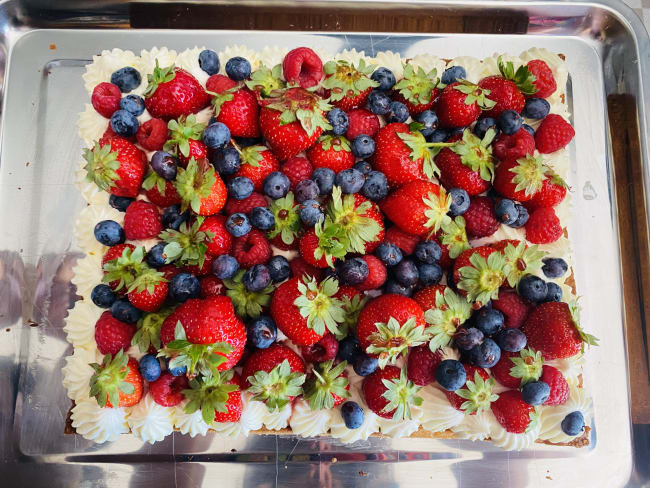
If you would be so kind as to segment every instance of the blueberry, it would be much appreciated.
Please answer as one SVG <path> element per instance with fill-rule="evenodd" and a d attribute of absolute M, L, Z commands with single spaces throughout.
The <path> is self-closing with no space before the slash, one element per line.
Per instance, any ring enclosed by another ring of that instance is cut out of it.
<path fill-rule="evenodd" d="M 367 158 L 373 155 L 375 150 L 375 142 L 370 136 L 363 134 L 356 136 L 351 145 L 351 150 L 354 155 L 359 158 Z"/>
<path fill-rule="evenodd" d="M 176 376 L 176 377 L 185 375 L 187 372 L 187 367 L 185 366 L 178 366 L 174 368 L 170 367 L 170 358 L 165 358 L 165 363 L 167 370 L 172 376 Z"/>
<path fill-rule="evenodd" d="M 524 298 L 533 302 L 541 302 L 545 300 L 548 291 L 546 282 L 540 278 L 532 274 L 528 274 L 521 278 L 517 286 L 517 292 Z"/>
<path fill-rule="evenodd" d="M 497 344 L 492 339 L 486 338 L 481 344 L 476 346 L 470 350 L 469 357 L 472 363 L 478 367 L 487 368 L 493 367 L 499 360 L 501 355 L 501 351 Z"/>
<path fill-rule="evenodd" d="M 364 412 L 362 408 L 355 402 L 351 401 L 344 402 L 341 407 L 341 414 L 347 429 L 356 429 L 362 426 L 364 421 Z"/>
<path fill-rule="evenodd" d="M 337 174 L 335 179 L 336 185 L 341 188 L 342 193 L 347 194 L 353 194 L 359 192 L 363 186 L 365 181 L 364 175 L 353 167 L 342 171 Z"/>
<path fill-rule="evenodd" d="M 231 138 L 230 131 L 226 125 L 220 122 L 214 122 L 205 128 L 202 135 L 202 141 L 208 148 L 216 150 L 223 148 L 228 144 Z"/>
<path fill-rule="evenodd" d="M 531 136 L 535 137 L 535 130 L 529 125 L 524 123 L 523 125 L 522 123 L 522 128 L 524 128 Z"/>
<path fill-rule="evenodd" d="M 342 135 L 346 133 L 349 127 L 349 119 L 347 114 L 342 110 L 338 108 L 334 108 L 327 113 L 326 117 L 329 122 L 332 126 L 332 130 L 333 134 L 338 135 Z"/>
<path fill-rule="evenodd" d="M 541 260 L 543 263 L 542 270 L 545 276 L 549 278 L 558 278 L 563 276 L 568 270 L 568 266 L 566 262 L 561 258 L 545 258 Z"/>
<path fill-rule="evenodd" d="M 495 137 L 500 131 L 497 125 L 497 121 L 491 117 L 485 117 L 479 119 L 475 125 L 473 131 L 475 135 L 481 139 L 483 139 L 486 133 L 491 127 L 495 132 Z"/>
<path fill-rule="evenodd" d="M 249 214 L 249 219 L 252 226 L 260 230 L 269 230 L 274 227 L 275 223 L 275 218 L 273 213 L 268 208 L 264 207 L 254 207 Z"/>
<path fill-rule="evenodd" d="M 361 172 L 362 174 L 367 175 L 372 171 L 372 165 L 366 161 L 362 160 L 355 163 L 353 167 L 357 170 Z"/>
<path fill-rule="evenodd" d="M 141 75 L 135 68 L 126 66 L 112 73 L 110 80 L 110 82 L 118 87 L 122 93 L 127 93 L 136 88 L 140 85 L 142 80 Z"/>
<path fill-rule="evenodd" d="M 403 255 L 401 249 L 392 243 L 385 241 L 380 243 L 375 250 L 375 256 L 381 260 L 386 266 L 393 266 L 399 263 L 403 259 Z"/>
<path fill-rule="evenodd" d="M 474 327 L 470 327 L 466 328 L 461 328 L 459 329 L 455 338 L 455 343 L 460 349 L 468 351 L 480 344 L 484 339 L 484 334 L 478 329 Z"/>
<path fill-rule="evenodd" d="M 240 148 L 250 147 L 256 145 L 261 145 L 264 143 L 264 139 L 260 136 L 261 137 L 234 137 L 235 141 Z"/>
<path fill-rule="evenodd" d="M 211 50 L 206 49 L 202 51 L 199 55 L 199 65 L 202 70 L 209 75 L 213 75 L 218 73 L 220 68 L 220 62 L 217 53 Z"/>
<path fill-rule="evenodd" d="M 336 270 L 330 267 L 329 267 L 322 269 L 322 274 L 321 281 L 322 281 L 328 278 L 332 278 L 340 282 L 338 274 Z M 336 261 L 338 262 L 334 264 L 336 265 L 336 264 L 341 261 Z"/>
<path fill-rule="evenodd" d="M 324 222 L 325 216 L 320 204 L 317 200 L 308 200 L 300 204 L 299 209 L 299 216 L 301 221 L 305 225 L 310 227 L 315 225 L 319 222 Z"/>
<path fill-rule="evenodd" d="M 366 175 L 365 180 L 361 189 L 361 194 L 372 201 L 379 201 L 386 197 L 388 193 L 388 184 L 386 176 L 381 172 L 372 170 Z"/>
<path fill-rule="evenodd" d="M 550 105 L 548 101 L 542 98 L 527 98 L 524 107 L 521 113 L 522 116 L 527 118 L 534 119 L 542 119 L 546 117 L 550 111 Z"/>
<path fill-rule="evenodd" d="M 436 242 L 431 240 L 421 242 L 416 245 L 414 253 L 416 258 L 423 263 L 433 264 L 438 262 L 442 256 L 442 250 Z"/>
<path fill-rule="evenodd" d="M 426 137 L 427 142 L 434 143 L 441 142 L 445 142 L 450 136 L 450 132 L 446 129 L 439 128 L 433 131 L 430 135 Z"/>
<path fill-rule="evenodd" d="M 181 209 L 180 204 L 176 204 L 165 208 L 162 215 L 161 220 L 162 225 L 165 229 L 170 228 L 168 229 L 179 230 L 181 225 L 189 220 L 189 209 L 181 213 Z"/>
<path fill-rule="evenodd" d="M 308 200 L 316 200 L 319 196 L 319 189 L 318 185 L 314 181 L 310 179 L 306 179 L 299 182 L 296 186 L 293 193 L 296 201 L 300 203 L 304 202 Z"/>
<path fill-rule="evenodd" d="M 390 104 L 392 100 L 384 91 L 378 90 L 374 90 L 370 92 L 367 101 L 368 109 L 373 113 L 377 115 L 383 115 L 387 113 L 389 109 Z"/>
<path fill-rule="evenodd" d="M 549 302 L 558 302 L 562 301 L 562 294 L 563 296 L 562 290 L 558 284 L 551 282 L 547 282 L 547 293 L 545 299 L 542 301 Z"/>
<path fill-rule="evenodd" d="M 340 341 L 338 350 L 337 355 L 340 360 L 344 360 L 351 363 L 355 357 L 359 355 L 363 352 L 359 343 L 358 339 L 354 336 L 348 336 Z"/>
<path fill-rule="evenodd" d="M 115 300 L 111 306 L 110 311 L 114 318 L 122 322 L 129 323 L 135 323 L 141 318 L 142 312 L 130 303 L 127 298 L 120 298 Z"/>
<path fill-rule="evenodd" d="M 517 352 L 526 347 L 527 339 L 525 335 L 521 330 L 514 328 L 507 328 L 501 330 L 496 337 L 496 341 L 502 350 L 510 352 Z"/>
<path fill-rule="evenodd" d="M 228 146 L 220 150 L 215 151 L 212 163 L 219 174 L 223 176 L 226 176 L 234 174 L 240 169 L 241 159 L 239 152 L 233 147 Z"/>
<path fill-rule="evenodd" d="M 283 173 L 279 171 L 274 171 L 265 178 L 263 188 L 264 194 L 275 200 L 276 199 L 283 198 L 288 193 L 290 186 L 290 182 L 287 176 Z"/>
<path fill-rule="evenodd" d="M 468 127 L 458 127 L 450 129 L 450 137 L 456 136 L 458 135 L 462 136 L 467 128 Z"/>
<path fill-rule="evenodd" d="M 515 208 L 517 209 L 518 217 L 516 221 L 509 226 L 515 228 L 519 228 L 523 226 L 527 223 L 529 216 L 527 209 L 523 205 L 519 204 L 515 204 Z"/>
<path fill-rule="evenodd" d="M 512 110 L 505 110 L 497 117 L 497 124 L 499 128 L 503 133 L 507 135 L 511 135 L 517 132 L 521 128 L 523 121 L 520 115 L 516 111 Z"/>
<path fill-rule="evenodd" d="M 378 366 L 378 362 L 377 358 L 369 356 L 364 353 L 358 355 L 354 358 L 352 362 L 353 368 L 356 374 L 360 376 L 367 376 L 371 374 L 376 370 Z"/>
<path fill-rule="evenodd" d="M 93 303 L 97 306 L 101 308 L 109 308 L 114 303 L 116 299 L 116 295 L 109 285 L 105 284 L 100 284 L 95 286 L 91 292 L 91 299 Z"/>
<path fill-rule="evenodd" d="M 393 279 L 388 279 L 385 284 L 384 289 L 385 293 L 394 294 L 399 294 L 404 296 L 409 297 L 413 294 L 413 286 L 405 286 Z"/>
<path fill-rule="evenodd" d="M 269 271 L 271 278 L 273 282 L 277 283 L 281 282 L 285 280 L 290 277 L 291 271 L 290 266 L 288 260 L 284 256 L 278 255 L 272 257 L 267 263 L 267 267 Z"/>
<path fill-rule="evenodd" d="M 436 380 L 442 388 L 448 391 L 455 391 L 463 387 L 466 381 L 466 373 L 465 368 L 461 362 L 451 359 L 445 359 L 436 367 L 435 376 Z"/>
<path fill-rule="evenodd" d="M 367 278 L 369 274 L 369 268 L 367 264 L 363 259 L 356 257 L 352 258 L 349 258 L 345 260 L 338 270 L 338 274 L 343 282 L 350 285 L 357 285 L 363 283 Z"/>
<path fill-rule="evenodd" d="M 397 101 L 392 101 L 389 107 L 389 111 L 385 114 L 388 123 L 398 122 L 401 123 L 405 122 L 409 117 L 409 113 L 408 109 L 405 104 Z"/>
<path fill-rule="evenodd" d="M 178 302 L 182 303 L 191 298 L 198 298 L 200 295 L 200 283 L 197 277 L 189 273 L 179 273 L 171 278 L 169 282 L 169 294 L 170 298 Z"/>
<path fill-rule="evenodd" d="M 260 291 L 267 287 L 271 282 L 271 277 L 268 268 L 262 264 L 257 264 L 246 270 L 242 278 L 242 282 L 249 291 L 255 292 Z"/>
<path fill-rule="evenodd" d="M 470 203 L 470 198 L 466 190 L 459 188 L 452 188 L 447 192 L 451 197 L 451 204 L 448 213 L 449 216 L 454 217 L 464 214 L 468 210 Z"/>
<path fill-rule="evenodd" d="M 129 205 L 135 200 L 134 198 L 118 196 L 111 194 L 109 198 L 109 205 L 114 208 L 121 212 L 125 212 Z"/>
<path fill-rule="evenodd" d="M 228 254 L 224 254 L 219 256 L 213 261 L 211 269 L 213 274 L 220 279 L 228 279 L 232 278 L 239 269 L 239 265 L 236 259 Z"/>
<path fill-rule="evenodd" d="M 178 161 L 176 157 L 169 153 L 164 151 L 157 151 L 152 155 L 151 162 L 151 166 L 154 171 L 165 180 L 171 181 L 175 180 L 177 175 Z"/>
<path fill-rule="evenodd" d="M 420 283 L 424 286 L 429 286 L 437 284 L 441 281 L 443 275 L 443 271 L 439 264 L 429 264 L 423 263 L 417 265 L 419 275 L 419 279 Z"/>
<path fill-rule="evenodd" d="M 504 317 L 503 313 L 495 309 L 483 307 L 474 315 L 474 325 L 486 336 L 493 336 L 504 326 Z"/>
<path fill-rule="evenodd" d="M 124 243 L 126 238 L 124 230 L 120 224 L 112 220 L 104 220 L 97 223 L 94 228 L 94 235 L 97 241 L 106 246 L 112 246 Z"/>
<path fill-rule="evenodd" d="M 247 343 L 259 349 L 265 349 L 272 345 L 277 338 L 277 328 L 275 323 L 271 317 L 262 315 L 251 320 L 246 324 L 247 338 Z"/>
<path fill-rule="evenodd" d="M 388 90 L 392 89 L 396 82 L 396 79 L 392 71 L 387 68 L 383 67 L 379 67 L 372 73 L 371 78 L 375 82 L 379 83 L 378 90 Z"/>
<path fill-rule="evenodd" d="M 461 66 L 451 66 L 444 71 L 441 77 L 441 82 L 446 85 L 450 84 L 460 79 L 466 79 L 467 76 L 465 68 Z"/>
<path fill-rule="evenodd" d="M 311 175 L 311 179 L 317 184 L 319 188 L 319 192 L 321 196 L 329 195 L 332 191 L 334 183 L 335 177 L 335 172 L 329 168 L 320 167 L 322 168 L 316 168 Z"/>
<path fill-rule="evenodd" d="M 416 121 L 424 126 L 419 130 L 425 138 L 433 134 L 433 133 L 438 127 L 438 118 L 435 112 L 431 110 L 426 110 L 415 116 Z"/>
<path fill-rule="evenodd" d="M 232 236 L 237 237 L 241 237 L 247 234 L 251 229 L 251 225 L 246 215 L 242 213 L 234 213 L 227 218 L 225 226 L 227 230 Z"/>
<path fill-rule="evenodd" d="M 579 411 L 575 411 L 570 413 L 562 420 L 561 425 L 562 431 L 567 435 L 572 436 L 576 436 L 583 431 L 585 426 L 585 422 L 583 414 Z"/>
<path fill-rule="evenodd" d="M 522 400 L 529 405 L 540 405 L 547 401 L 550 395 L 550 388 L 548 384 L 542 381 L 534 381 L 525 384 L 521 390 L 522 396 Z"/>
<path fill-rule="evenodd" d="M 139 369 L 140 373 L 144 380 L 148 382 L 152 382 L 158 379 L 161 373 L 161 367 L 159 361 L 154 354 L 146 354 L 140 359 L 139 364 Z"/>
<path fill-rule="evenodd" d="M 514 201 L 507 199 L 501 199 L 495 204 L 494 209 L 497 220 L 506 225 L 510 225 L 514 224 L 519 216 L 516 206 Z"/>
<path fill-rule="evenodd" d="M 226 73 L 228 77 L 235 81 L 241 81 L 248 78 L 251 74 L 251 66 L 249 61 L 242 57 L 237 56 L 232 58 L 227 61 L 225 68 Z"/>
<path fill-rule="evenodd" d="M 164 249 L 167 244 L 164 242 L 160 242 L 155 245 L 147 252 L 146 257 L 146 261 L 149 266 L 153 268 L 159 268 L 166 264 L 166 258 L 164 254 Z"/>
<path fill-rule="evenodd" d="M 110 124 L 113 131 L 118 135 L 126 138 L 134 136 L 136 134 L 139 127 L 139 123 L 136 117 L 126 110 L 116 110 L 110 118 Z"/>
<path fill-rule="evenodd" d="M 253 193 L 254 189 L 254 184 L 250 178 L 243 176 L 233 177 L 228 183 L 227 186 L 228 192 L 228 196 L 236 200 L 242 200 L 249 197 Z"/>
<path fill-rule="evenodd" d="M 392 269 L 394 278 L 401 284 L 405 286 L 409 286 L 413 285 L 418 282 L 419 277 L 419 273 L 417 267 L 414 262 L 410 259 L 404 259 Z"/>

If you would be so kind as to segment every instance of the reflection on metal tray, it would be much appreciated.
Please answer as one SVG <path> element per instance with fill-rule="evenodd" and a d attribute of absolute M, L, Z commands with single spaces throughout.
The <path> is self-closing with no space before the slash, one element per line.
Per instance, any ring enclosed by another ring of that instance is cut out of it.
<path fill-rule="evenodd" d="M 630 432 L 617 216 L 605 95 L 627 93 L 635 96 L 640 123 L 640 157 L 647 162 L 647 117 L 643 104 L 648 88 L 648 39 L 637 21 L 609 7 L 595 4 L 549 3 L 455 3 L 451 4 L 341 2 L 340 16 L 334 7 L 302 2 L 288 3 L 274 18 L 271 12 L 248 17 L 242 7 L 205 6 L 149 5 L 150 17 L 141 5 L 130 5 L 131 20 L 124 4 L 98 11 L 65 10 L 67 2 L 48 12 L 34 2 L 4 4 L 2 65 L 4 77 L 3 134 L 0 173 L 0 292 L 2 296 L 0 312 L 0 381 L 4 395 L 0 395 L 0 449 L 6 479 L 18 484 L 38 486 L 210 486 L 214 484 L 276 486 L 368 486 L 428 485 L 445 486 L 539 486 L 553 479 L 553 486 L 623 486 L 631 476 L 632 445 Z M 407 55 L 429 52 L 448 58 L 459 55 L 488 56 L 498 51 L 516 54 L 534 45 L 565 54 L 572 83 L 570 101 L 577 133 L 570 178 L 574 185 L 574 210 L 569 232 L 576 250 L 576 279 L 583 306 L 583 320 L 601 339 L 602 346 L 588 353 L 587 385 L 594 396 L 596 421 L 590 449 L 540 447 L 524 452 L 505 452 L 486 444 L 455 440 L 377 439 L 347 447 L 327 439 L 309 440 L 279 436 L 256 436 L 231 440 L 212 435 L 192 439 L 177 433 L 152 447 L 128 435 L 111 444 L 97 446 L 77 436 L 65 436 L 62 429 L 69 404 L 61 384 L 61 368 L 70 349 L 62 329 L 66 309 L 75 298 L 68 284 L 76 253 L 70 246 L 73 222 L 84 203 L 72 184 L 80 154 L 75 122 L 88 98 L 81 78 L 86 62 L 103 49 L 117 47 L 136 51 L 162 45 L 178 50 L 203 44 L 217 50 L 235 42 L 259 49 L 266 45 L 327 45 L 331 51 L 353 48 L 371 53 L 389 49 Z M 176 28 L 206 28 L 188 18 L 214 19 L 214 27 L 322 30 L 346 31 L 328 33 L 186 30 Z M 129 23 L 146 28 L 172 27 L 176 30 L 87 30 L 91 27 L 129 27 Z M 413 34 L 354 34 L 350 31 L 376 31 L 380 28 Z M 399 21 L 392 28 L 385 21 L 390 13 Z M 381 13 L 363 21 L 365 11 Z"/>

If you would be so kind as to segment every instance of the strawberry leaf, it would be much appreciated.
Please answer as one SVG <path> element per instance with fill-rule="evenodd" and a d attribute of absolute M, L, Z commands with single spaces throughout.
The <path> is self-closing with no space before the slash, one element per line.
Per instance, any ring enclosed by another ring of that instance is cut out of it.
<path fill-rule="evenodd" d="M 441 225 L 442 230 L 441 243 L 449 248 L 449 257 L 453 259 L 457 258 L 462 252 L 470 248 L 465 228 L 466 224 L 464 218 L 461 216 L 457 216 L 454 220 Z"/>
<path fill-rule="evenodd" d="M 510 358 L 510 359 L 514 365 L 509 372 L 512 377 L 521 379 L 521 386 L 531 382 L 539 380 L 543 372 L 542 368 L 544 360 L 540 351 L 535 352 L 535 351 L 529 348 L 520 351 L 519 357 L 515 356 Z"/>
<path fill-rule="evenodd" d="M 90 388 L 89 396 L 96 398 L 97 402 L 100 407 L 105 407 L 108 399 L 113 407 L 117 408 L 119 405 L 119 393 L 120 391 L 126 394 L 132 394 L 134 390 L 132 385 L 125 381 L 129 371 L 128 366 L 128 356 L 122 349 L 113 357 L 110 353 L 104 356 L 101 365 L 96 363 L 89 364 L 95 372 L 91 377 L 89 382 Z"/>
<path fill-rule="evenodd" d="M 469 259 L 471 265 L 462 267 L 459 270 L 461 278 L 460 282 L 457 284 L 458 288 L 467 292 L 467 299 L 470 301 L 477 301 L 483 304 L 487 303 L 490 299 L 494 299 L 498 298 L 499 289 L 504 281 L 509 269 L 504 256 L 498 252 L 493 252 L 486 258 L 477 253 L 472 254 Z"/>
<path fill-rule="evenodd" d="M 493 393 L 493 388 L 496 382 L 491 378 L 484 380 L 477 370 L 474 376 L 474 382 L 468 379 L 464 388 L 456 391 L 456 395 L 466 400 L 460 407 L 467 415 L 489 409 L 491 403 L 498 399 L 498 395 Z"/>
<path fill-rule="evenodd" d="M 413 347 L 427 342 L 431 336 L 431 331 L 420 325 L 416 325 L 415 318 L 411 317 L 401 325 L 395 318 L 391 316 L 387 323 L 378 322 L 374 325 L 378 329 L 367 337 L 371 344 L 365 349 L 368 354 L 377 355 L 379 367 L 383 369 L 388 364 L 395 364 L 398 357 L 407 351 L 409 347 Z"/>
<path fill-rule="evenodd" d="M 349 398 L 350 394 L 347 388 L 349 381 L 347 377 L 342 375 L 347 365 L 347 361 L 343 361 L 334 367 L 331 360 L 313 366 L 312 375 L 308 378 L 303 387 L 304 391 L 303 396 L 308 400 L 311 410 L 333 409 L 335 401 L 335 395 L 342 398 Z"/>
<path fill-rule="evenodd" d="M 526 95 L 534 95 L 538 90 L 534 83 L 536 80 L 536 76 L 530 71 L 526 65 L 522 65 L 515 71 L 513 63 L 510 61 L 504 63 L 501 55 L 497 60 L 498 67 L 502 75 L 507 79 L 514 82 L 519 90 Z"/>
<path fill-rule="evenodd" d="M 255 318 L 260 316 L 263 307 L 268 307 L 271 301 L 271 294 L 274 289 L 273 284 L 270 284 L 262 290 L 254 292 L 248 290 L 242 282 L 243 275 L 245 274 L 245 270 L 241 268 L 232 279 L 222 280 L 227 289 L 226 294 L 231 299 L 237 315 L 244 318 Z"/>
<path fill-rule="evenodd" d="M 338 334 L 338 324 L 345 320 L 345 315 L 342 307 L 342 303 L 339 299 L 334 297 L 339 288 L 337 279 L 332 278 L 328 278 L 319 283 L 314 279 L 308 279 L 304 276 L 297 284 L 300 294 L 293 303 L 299 310 L 301 316 L 307 319 L 307 327 L 322 336 L 327 330 L 334 334 Z"/>
<path fill-rule="evenodd" d="M 171 81 L 175 78 L 176 74 L 174 65 L 164 68 L 160 68 L 158 62 L 158 58 L 155 61 L 155 67 L 152 74 L 148 75 L 148 84 L 147 88 L 144 93 L 144 97 L 147 98 L 151 97 L 155 92 L 159 84 L 165 83 Z"/>
<path fill-rule="evenodd" d="M 306 378 L 305 374 L 297 372 L 292 372 L 288 360 L 285 359 L 283 362 L 275 366 L 270 372 L 262 371 L 258 371 L 253 375 L 248 377 L 247 380 L 251 385 L 247 391 L 253 394 L 253 400 L 264 402 L 271 413 L 276 409 L 280 410 L 289 403 L 291 397 L 295 397 L 301 394 L 303 390 L 302 386 Z"/>
<path fill-rule="evenodd" d="M 185 413 L 191 414 L 200 409 L 202 418 L 206 424 L 210 425 L 214 420 L 216 412 L 227 412 L 228 410 L 226 405 L 229 397 L 229 393 L 238 390 L 239 387 L 235 384 L 228 383 L 232 377 L 232 372 L 218 373 L 208 376 L 193 378 L 190 382 L 190 389 L 185 389 L 182 392 L 189 401 L 184 408 Z"/>
<path fill-rule="evenodd" d="M 472 312 L 472 308 L 465 298 L 458 295 L 450 288 L 447 287 L 443 292 L 436 293 L 436 307 L 425 311 L 425 321 L 432 326 L 428 329 L 432 335 L 429 345 L 430 349 L 434 352 L 441 348 L 451 346 L 455 335 L 458 328 L 470 318 Z"/>
<path fill-rule="evenodd" d="M 406 369 L 402 368 L 399 379 L 390 380 L 382 378 L 382 382 L 386 390 L 382 395 L 388 402 L 381 412 L 387 413 L 394 411 L 393 416 L 393 420 L 412 419 L 411 405 L 418 406 L 422 405 L 423 399 L 417 395 L 421 387 L 416 386 L 413 382 L 408 380 L 406 374 Z"/>

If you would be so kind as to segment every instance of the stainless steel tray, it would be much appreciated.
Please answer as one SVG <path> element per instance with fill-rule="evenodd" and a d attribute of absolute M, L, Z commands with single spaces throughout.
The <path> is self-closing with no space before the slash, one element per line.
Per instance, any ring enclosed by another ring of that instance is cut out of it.
<path fill-rule="evenodd" d="M 218 483 L 230 486 L 353 486 L 545 486 L 620 486 L 644 482 L 633 474 L 617 219 L 610 151 L 610 129 L 607 122 L 606 94 L 625 93 L 636 96 L 641 132 L 640 146 L 647 171 L 647 114 L 644 104 L 650 91 L 650 47 L 646 33 L 628 9 L 617 2 L 598 3 L 502 2 L 410 3 L 336 2 L 355 19 L 367 12 L 407 12 L 410 18 L 449 18 L 452 34 L 257 31 L 90 29 L 104 27 L 155 26 L 156 19 L 169 19 L 165 27 L 180 25 L 160 12 L 178 11 L 192 18 L 190 6 L 149 5 L 151 16 L 143 16 L 142 6 L 131 5 L 130 18 L 124 4 L 96 11 L 92 2 L 84 12 L 63 2 L 54 12 L 35 2 L 1 4 L 3 81 L 2 139 L 0 173 L 0 407 L 0 468 L 6 483 L 35 486 L 208 486 Z M 522 452 L 504 452 L 487 444 L 453 440 L 377 439 L 347 447 L 327 439 L 307 440 L 282 436 L 255 436 L 231 440 L 212 435 L 194 439 L 176 434 L 152 446 L 127 435 L 112 444 L 96 446 L 78 436 L 62 434 L 69 403 L 61 384 L 61 368 L 70 349 L 62 329 L 66 309 L 74 299 L 68 286 L 71 266 L 78 254 L 71 246 L 72 224 L 84 203 L 72 184 L 82 145 L 76 134 L 76 118 L 88 99 L 81 77 L 86 63 L 100 50 L 115 47 L 136 51 L 162 45 L 179 50 L 199 44 L 218 49 L 237 43 L 260 49 L 266 45 L 326 45 L 332 52 L 350 47 L 370 53 L 388 49 L 405 54 L 430 52 L 446 57 L 467 54 L 482 58 L 497 52 L 516 53 L 535 45 L 565 54 L 571 79 L 570 101 L 577 133 L 572 168 L 574 217 L 568 228 L 576 249 L 576 279 L 583 306 L 583 323 L 600 338 L 602 346 L 588 352 L 587 384 L 594 396 L 595 422 L 590 449 L 541 447 Z M 295 2 L 288 5 L 309 18 L 310 9 L 322 11 L 322 4 Z M 224 21 L 222 7 L 203 5 L 200 12 L 211 12 L 220 26 Z M 296 26 L 305 30 L 324 25 L 321 21 Z M 512 19 L 517 22 L 488 22 L 483 26 L 481 19 Z"/>

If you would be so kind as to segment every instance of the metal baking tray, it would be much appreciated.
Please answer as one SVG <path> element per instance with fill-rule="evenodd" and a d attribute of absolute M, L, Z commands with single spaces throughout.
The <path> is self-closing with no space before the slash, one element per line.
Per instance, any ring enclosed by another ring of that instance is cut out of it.
<path fill-rule="evenodd" d="M 650 91 L 650 42 L 638 18 L 618 1 L 588 2 L 341 2 L 255 2 L 190 4 L 107 2 L 45 2 L 33 1 L 0 3 L 0 73 L 2 77 L 2 144 L 0 158 L 0 455 L 1 486 L 215 486 L 456 486 L 460 487 L 591 486 L 643 485 L 643 477 L 633 469 L 632 429 L 630 421 L 617 213 L 610 141 L 617 128 L 608 126 L 606 96 L 623 93 L 635 97 L 640 137 L 628 144 L 638 148 L 648 189 L 647 98 Z M 92 55 L 114 47 L 138 51 L 162 45 L 178 50 L 203 44 L 217 50 L 232 44 L 245 44 L 255 49 L 270 46 L 327 46 L 330 51 L 355 48 L 370 53 L 389 49 L 406 55 L 429 52 L 448 58 L 460 55 L 489 56 L 496 52 L 515 53 L 536 46 L 565 54 L 570 77 L 568 97 L 577 133 L 572 160 L 573 212 L 569 232 L 576 249 L 576 285 L 582 299 L 584 325 L 601 339 L 601 347 L 589 351 L 586 380 L 595 401 L 595 419 L 589 449 L 539 447 L 521 452 L 504 452 L 485 443 L 451 440 L 375 438 L 350 446 L 323 439 L 270 436 L 228 439 L 213 435 L 192 439 L 177 433 L 152 446 L 127 435 L 110 444 L 96 445 L 76 435 L 64 435 L 63 428 L 70 405 L 61 383 L 61 368 L 70 349 L 62 329 L 64 316 L 75 298 L 69 284 L 72 265 L 79 254 L 71 245 L 72 227 L 84 202 L 72 185 L 81 147 L 76 128 L 77 115 L 88 101 L 81 76 Z"/>

